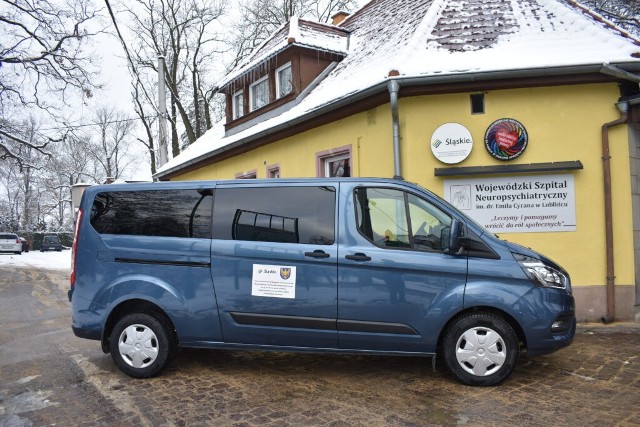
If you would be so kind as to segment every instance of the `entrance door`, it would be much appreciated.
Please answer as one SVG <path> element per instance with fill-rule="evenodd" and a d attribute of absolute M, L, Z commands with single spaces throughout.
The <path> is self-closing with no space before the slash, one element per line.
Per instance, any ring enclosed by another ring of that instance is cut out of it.
<path fill-rule="evenodd" d="M 434 352 L 437 335 L 448 313 L 462 307 L 467 271 L 467 257 L 447 253 L 448 235 L 451 217 L 426 199 L 400 188 L 360 187 L 342 189 L 350 193 L 341 197 L 354 199 L 354 208 L 345 209 L 345 217 L 340 220 L 342 224 L 339 257 L 338 325 L 340 348 L 389 351 L 420 352 Z"/>
<path fill-rule="evenodd" d="M 224 342 L 280 346 L 315 347 L 337 347 L 336 319 L 337 315 L 337 247 L 335 235 L 336 213 L 336 187 L 305 184 L 290 184 L 278 187 L 248 183 L 218 186 L 214 198 L 214 210 L 212 254 L 212 276 L 219 307 Z"/>

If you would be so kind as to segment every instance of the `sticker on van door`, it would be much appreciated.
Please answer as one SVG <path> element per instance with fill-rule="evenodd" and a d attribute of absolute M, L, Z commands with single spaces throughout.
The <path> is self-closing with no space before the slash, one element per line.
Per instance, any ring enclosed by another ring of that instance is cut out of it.
<path fill-rule="evenodd" d="M 258 296 L 280 298 L 288 298 L 295 299 L 296 275 L 296 266 L 281 266 L 254 264 L 252 278 L 252 296 Z"/>

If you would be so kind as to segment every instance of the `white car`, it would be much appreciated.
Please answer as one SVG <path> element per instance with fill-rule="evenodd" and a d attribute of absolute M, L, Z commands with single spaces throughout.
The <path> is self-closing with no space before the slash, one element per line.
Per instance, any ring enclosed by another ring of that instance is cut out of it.
<path fill-rule="evenodd" d="M 16 254 L 22 254 L 22 243 L 20 239 L 16 234 L 12 233 L 8 233 L 2 232 L 0 235 L 0 252 L 12 252 Z"/>

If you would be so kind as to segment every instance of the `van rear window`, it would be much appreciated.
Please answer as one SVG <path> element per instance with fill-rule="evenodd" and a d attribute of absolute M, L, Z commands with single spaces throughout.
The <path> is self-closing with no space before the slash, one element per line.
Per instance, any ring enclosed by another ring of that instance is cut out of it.
<path fill-rule="evenodd" d="M 311 187 L 306 186 L 302 187 L 289 186 L 283 187 L 249 188 L 216 188 L 216 198 L 214 206 L 213 234 L 214 239 L 229 240 L 261 241 L 283 243 L 293 243 L 327 245 L 332 245 L 335 240 L 335 215 L 336 193 L 335 188 L 323 186 Z"/>
<path fill-rule="evenodd" d="M 211 238 L 211 219 L 213 192 L 208 189 L 203 190 L 165 190 L 104 192 L 96 195 L 92 208 L 90 223 L 99 234 L 112 234 L 175 237 L 196 238 Z"/>

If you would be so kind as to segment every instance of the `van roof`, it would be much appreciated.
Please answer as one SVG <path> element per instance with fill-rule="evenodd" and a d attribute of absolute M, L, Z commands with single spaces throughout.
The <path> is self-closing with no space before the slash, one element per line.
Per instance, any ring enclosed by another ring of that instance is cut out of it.
<path fill-rule="evenodd" d="M 249 186 L 253 185 L 266 186 L 278 186 L 287 184 L 302 183 L 314 183 L 326 185 L 330 183 L 345 182 L 380 183 L 402 183 L 411 185 L 415 184 L 396 178 L 364 177 L 335 177 L 333 178 L 317 177 L 315 178 L 272 178 L 250 179 L 216 180 L 186 181 L 171 181 L 132 183 L 122 183 L 103 185 L 96 185 L 88 187 L 86 191 L 94 192 L 111 191 L 120 191 L 124 190 L 128 191 L 158 189 L 167 189 L 208 188 L 221 184 L 236 184 L 240 186 Z"/>

